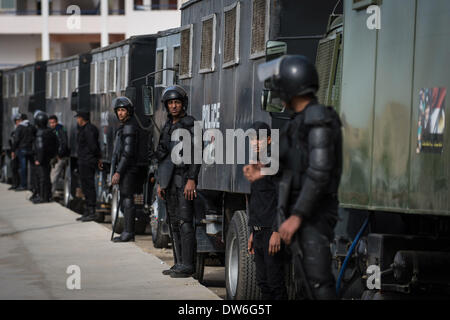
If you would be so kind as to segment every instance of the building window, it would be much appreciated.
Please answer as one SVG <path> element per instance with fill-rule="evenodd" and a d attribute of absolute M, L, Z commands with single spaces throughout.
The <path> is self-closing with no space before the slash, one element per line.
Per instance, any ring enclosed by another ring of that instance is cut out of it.
<path fill-rule="evenodd" d="M 108 81 L 108 90 L 111 92 L 115 92 L 116 90 L 116 81 L 117 75 L 116 73 L 117 67 L 116 65 L 117 63 L 115 58 L 108 60 L 108 75 L 107 73 Z"/>
<path fill-rule="evenodd" d="M 251 47 L 250 58 L 257 58 L 263 56 L 265 52 L 265 48 L 266 42 L 268 38 L 269 2 L 268 0 L 253 0 L 252 7 L 252 19 L 251 42 Z"/>
<path fill-rule="evenodd" d="M 97 94 L 97 87 L 98 89 L 97 82 L 97 62 L 93 62 L 90 66 L 90 94 Z"/>
<path fill-rule="evenodd" d="M 56 99 L 60 98 L 60 85 L 59 80 L 60 76 L 60 72 L 59 71 L 57 72 L 53 72 L 52 75 L 52 96 L 55 100 Z"/>
<path fill-rule="evenodd" d="M 0 0 L 0 12 L 3 11 L 15 11 L 16 9 L 16 0 Z"/>
<path fill-rule="evenodd" d="M 158 72 L 166 67 L 166 49 L 164 48 L 159 48 L 161 49 L 157 49 L 156 56 L 156 67 L 155 71 L 158 71 L 155 75 L 155 85 L 164 85 L 165 81 L 165 71 L 159 72 Z"/>
<path fill-rule="evenodd" d="M 178 8 L 178 0 L 134 0 L 134 10 L 140 11 L 157 10 L 177 10 Z"/>
<path fill-rule="evenodd" d="M 180 65 L 180 79 L 184 79 L 187 78 L 192 77 L 192 51 L 193 29 L 193 24 L 182 27 L 181 34 L 181 53 L 180 58 L 181 56 Z"/>
<path fill-rule="evenodd" d="M 62 75 L 60 80 L 61 94 L 61 98 L 68 98 L 68 71 L 67 69 L 63 71 L 62 70 Z"/>
<path fill-rule="evenodd" d="M 67 93 L 71 96 L 72 93 L 77 89 L 78 85 L 78 67 L 73 67 L 70 71 L 69 89 L 69 93 Z"/>
<path fill-rule="evenodd" d="M 47 72 L 46 77 L 46 97 L 47 99 L 51 99 L 52 95 L 51 88 L 52 90 L 52 76 L 51 72 Z"/>
<path fill-rule="evenodd" d="M 126 88 L 128 84 L 128 55 L 126 55 L 121 57 L 120 58 L 120 90 L 126 90 Z"/>
<path fill-rule="evenodd" d="M 239 40 L 240 18 L 240 3 L 238 2 L 231 6 L 224 8 L 224 47 L 223 68 L 228 67 L 237 64 L 239 61 Z"/>
<path fill-rule="evenodd" d="M 26 74 L 26 81 L 25 79 L 26 85 L 26 92 L 28 95 L 32 95 L 34 92 L 34 71 L 28 71 Z"/>
<path fill-rule="evenodd" d="M 202 73 L 210 72 L 214 71 L 215 65 L 214 67 L 215 49 L 215 40 L 216 34 L 215 36 L 216 24 L 216 18 L 215 14 L 202 18 L 202 40 L 201 47 L 200 68 L 199 72 Z"/>

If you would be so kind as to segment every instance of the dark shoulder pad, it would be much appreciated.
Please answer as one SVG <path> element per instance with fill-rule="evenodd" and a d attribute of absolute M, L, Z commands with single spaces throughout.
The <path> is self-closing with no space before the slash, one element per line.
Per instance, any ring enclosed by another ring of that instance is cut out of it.
<path fill-rule="evenodd" d="M 327 111 L 327 109 L 324 105 L 316 104 L 318 105 L 313 105 L 308 107 L 305 111 L 305 124 L 308 125 L 313 126 L 317 126 L 324 125 L 330 122 L 331 120 Z"/>
<path fill-rule="evenodd" d="M 195 118 L 189 115 L 187 115 L 180 120 L 182 123 L 184 128 L 185 127 L 190 127 L 194 126 Z"/>
<path fill-rule="evenodd" d="M 125 125 L 123 128 L 123 135 L 132 135 L 136 134 L 136 130 L 135 126 L 131 125 Z"/>

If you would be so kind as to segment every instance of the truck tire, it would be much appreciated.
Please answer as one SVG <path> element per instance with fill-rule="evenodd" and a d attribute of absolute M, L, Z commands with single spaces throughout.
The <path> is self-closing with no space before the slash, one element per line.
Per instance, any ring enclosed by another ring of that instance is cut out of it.
<path fill-rule="evenodd" d="M 166 208 L 162 205 L 162 199 L 156 198 L 152 204 L 151 225 L 152 238 L 153 244 L 155 248 L 168 248 L 170 240 L 169 235 L 163 234 L 162 230 L 163 226 L 163 222 L 156 218 L 161 216 L 158 210 L 165 210 L 162 208 Z"/>
<path fill-rule="evenodd" d="M 196 256 L 195 266 L 196 268 L 195 273 L 193 277 L 195 279 L 201 284 L 203 284 L 204 276 L 205 261 L 207 253 L 197 253 Z"/>
<path fill-rule="evenodd" d="M 73 199 L 72 190 L 71 175 L 71 171 L 69 166 L 67 166 L 65 170 L 64 179 L 64 196 L 63 198 L 64 206 L 70 209 L 71 208 L 71 204 Z"/>
<path fill-rule="evenodd" d="M 225 268 L 226 282 L 227 298 L 231 300 L 256 300 L 260 299 L 261 294 L 256 282 L 256 269 L 252 256 L 248 254 L 247 247 L 249 234 L 248 225 L 248 218 L 245 211 L 236 211 L 229 225 L 226 241 L 226 259 Z"/>
<path fill-rule="evenodd" d="M 114 186 L 112 191 L 113 197 L 112 195 L 111 208 L 111 224 L 114 231 L 114 233 L 122 233 L 124 228 L 124 218 L 122 209 L 121 208 L 119 213 L 120 194 L 119 190 L 117 186 Z M 117 220 L 118 221 L 116 221 L 116 217 L 118 214 Z M 114 226 L 115 221 L 116 223 Z"/>

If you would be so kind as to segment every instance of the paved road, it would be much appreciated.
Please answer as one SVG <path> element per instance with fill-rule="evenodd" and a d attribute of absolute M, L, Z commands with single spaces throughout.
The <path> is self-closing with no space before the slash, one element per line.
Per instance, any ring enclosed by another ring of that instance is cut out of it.
<path fill-rule="evenodd" d="M 110 233 L 105 227 L 94 222 L 82 223 L 74 221 L 78 215 L 56 203 L 34 205 L 25 199 L 30 196 L 28 192 L 17 192 L 7 191 L 8 185 L 0 184 L 0 299 L 84 299 L 88 300 L 99 299 L 219 299 L 219 297 L 193 279 L 174 279 L 162 275 L 161 271 L 169 266 L 153 255 L 145 252 L 133 243 L 115 244 L 109 241 Z M 68 290 L 66 282 L 69 277 L 73 278 L 75 274 L 67 274 L 67 268 L 72 265 L 79 266 L 81 271 L 80 284 L 82 289 Z"/>

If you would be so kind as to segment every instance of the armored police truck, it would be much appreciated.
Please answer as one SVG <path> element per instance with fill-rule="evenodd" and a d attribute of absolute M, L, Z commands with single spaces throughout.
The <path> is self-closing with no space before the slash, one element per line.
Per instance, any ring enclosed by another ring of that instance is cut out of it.
<path fill-rule="evenodd" d="M 2 171 L 2 181 L 7 182 L 11 176 L 10 162 L 11 158 L 11 147 L 9 141 L 11 133 L 14 129 L 13 115 L 20 113 L 25 114 L 32 123 L 33 113 L 37 110 L 45 111 L 45 100 L 46 62 L 37 62 L 3 71 L 2 88 L 3 107 L 2 112 L 3 117 L 2 126 L 2 157 L 1 161 Z M 30 176 L 30 170 L 28 170 L 28 176 Z"/>
<path fill-rule="evenodd" d="M 444 0 L 422 1 L 366 1 L 344 0 L 344 34 L 341 51 L 340 27 L 336 24 L 328 36 L 320 42 L 317 64 L 321 77 L 322 90 L 318 93 L 323 103 L 333 103 L 339 111 L 343 125 L 343 172 L 339 194 L 341 203 L 340 220 L 336 229 L 336 238 L 333 246 L 334 262 L 333 266 L 337 280 L 336 290 L 340 298 L 387 299 L 420 298 L 430 299 L 441 298 L 450 295 L 450 280 L 448 274 L 450 266 L 450 209 L 448 201 L 448 151 L 445 145 L 447 136 L 445 110 L 447 90 L 450 84 L 450 76 L 444 66 L 447 60 L 444 53 L 449 51 L 447 22 L 450 17 L 450 3 Z M 274 113 L 277 102 L 270 99 L 270 92 L 265 92 L 263 106 L 275 118 L 280 118 L 280 114 Z M 267 53 L 271 50 L 268 42 Z"/>
<path fill-rule="evenodd" d="M 75 209 L 74 200 L 79 198 L 80 193 L 76 191 L 80 186 L 78 179 L 76 145 L 77 125 L 74 116 L 76 111 L 80 111 L 89 110 L 89 80 L 90 76 L 89 69 L 91 58 L 90 54 L 88 53 L 57 60 L 52 60 L 47 63 L 45 99 L 46 97 L 46 110 L 49 116 L 53 114 L 57 116 L 60 123 L 64 125 L 67 131 L 68 141 L 70 149 L 70 153 L 69 160 L 65 169 L 63 181 L 57 181 L 57 190 L 63 191 L 63 202 L 66 207 Z"/>
<path fill-rule="evenodd" d="M 154 112 L 153 116 L 154 124 L 152 147 L 155 151 L 159 140 L 160 133 L 167 119 L 167 112 L 164 106 L 161 102 L 161 96 L 164 89 L 178 82 L 178 76 L 180 60 L 180 37 L 179 28 L 158 32 L 157 36 L 155 60 L 154 89 L 153 95 L 154 107 Z M 156 187 L 154 180 L 150 180 L 154 182 L 145 186 L 150 192 L 143 192 L 147 198 L 144 200 L 146 210 L 150 210 L 150 220 L 153 244 L 157 248 L 167 248 L 170 241 L 169 229 L 166 220 L 165 202 L 157 196 Z M 151 172 L 151 177 L 154 177 L 155 172 Z"/>
<path fill-rule="evenodd" d="M 189 92 L 189 113 L 202 122 L 204 131 L 217 128 L 225 136 L 226 129 L 248 129 L 255 120 L 266 121 L 276 128 L 281 121 L 271 121 L 270 115 L 261 110 L 261 91 L 264 85 L 259 82 L 256 73 L 257 66 L 265 61 L 266 41 L 271 40 L 286 41 L 288 52 L 301 52 L 313 60 L 315 59 L 319 40 L 325 35 L 329 18 L 336 6 L 336 0 L 315 2 L 311 1 L 231 0 L 222 1 L 202 0 L 190 0 L 182 5 L 180 75 L 180 82 Z M 227 297 L 231 299 L 254 299 L 259 297 L 259 291 L 256 285 L 254 262 L 247 252 L 248 228 L 247 196 L 251 187 L 242 174 L 243 164 L 237 164 L 235 150 L 234 164 L 203 163 L 199 179 L 199 187 L 205 210 L 196 212 L 197 258 L 197 267 L 204 268 L 201 264 L 205 255 L 225 255 Z M 210 148 L 209 157 L 214 158 L 214 149 Z M 212 141 L 204 141 L 205 149 Z"/>
<path fill-rule="evenodd" d="M 90 66 L 90 102 L 91 122 L 99 128 L 99 139 L 104 170 L 97 173 L 97 205 L 104 209 L 111 209 L 111 219 L 114 224 L 117 213 L 120 215 L 115 226 L 115 232 L 122 232 L 123 222 L 118 189 L 117 187 L 111 188 L 109 179 L 111 169 L 115 129 L 118 128 L 119 123 L 111 107 L 113 99 L 120 95 L 126 95 L 131 99 L 135 107 L 135 114 L 141 130 L 145 131 L 144 137 L 150 138 L 153 129 L 150 120 L 150 110 L 143 105 L 150 107 L 149 103 L 143 104 L 143 93 L 147 92 L 153 84 L 152 74 L 155 68 L 155 52 L 157 35 L 137 36 L 91 51 L 92 59 Z M 149 218 L 143 212 L 143 193 L 135 195 L 135 201 L 138 206 L 138 211 L 136 225 L 136 233 L 144 233 Z M 148 139 L 140 141 L 139 150 L 148 150 Z M 152 96 L 145 93 L 146 97 Z"/>

